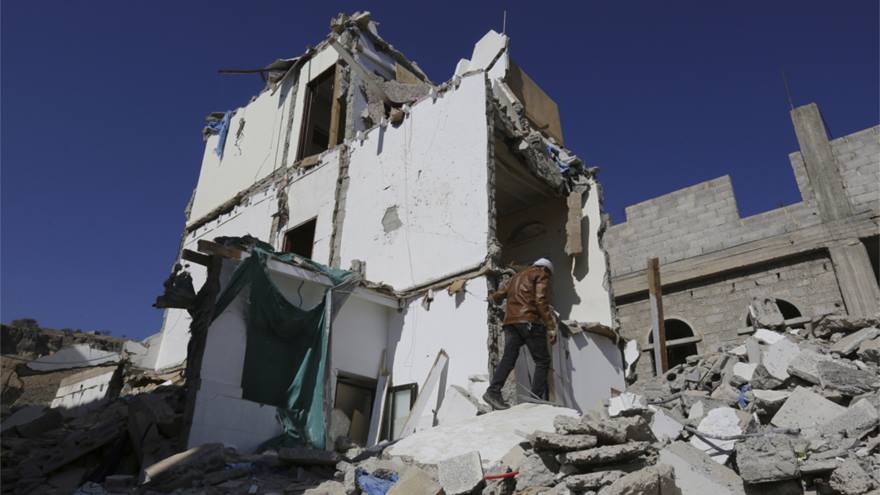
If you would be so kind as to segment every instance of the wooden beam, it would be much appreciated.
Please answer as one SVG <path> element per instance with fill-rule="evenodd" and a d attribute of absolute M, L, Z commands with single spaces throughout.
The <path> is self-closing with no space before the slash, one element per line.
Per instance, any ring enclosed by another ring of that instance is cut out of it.
<path fill-rule="evenodd" d="M 340 97 L 341 97 L 338 93 L 340 87 L 342 75 L 342 66 L 338 61 L 335 66 L 335 72 L 332 93 L 331 116 L 328 143 L 328 149 L 335 147 L 338 143 L 338 130 L 340 118 L 340 108 L 341 110 Z"/>
<path fill-rule="evenodd" d="M 210 262 L 210 256 L 188 249 L 184 249 L 181 257 L 183 260 L 198 264 L 205 266 L 209 266 Z"/>
<path fill-rule="evenodd" d="M 244 251 L 237 248 L 225 246 L 212 241 L 202 239 L 198 241 L 198 251 L 208 254 L 237 260 L 241 258 Z"/>
<path fill-rule="evenodd" d="M 662 303 L 662 294 L 658 258 L 649 258 L 647 262 L 647 268 L 646 268 L 649 296 L 655 363 L 656 374 L 659 376 L 666 372 L 668 368 L 663 308 Z"/>

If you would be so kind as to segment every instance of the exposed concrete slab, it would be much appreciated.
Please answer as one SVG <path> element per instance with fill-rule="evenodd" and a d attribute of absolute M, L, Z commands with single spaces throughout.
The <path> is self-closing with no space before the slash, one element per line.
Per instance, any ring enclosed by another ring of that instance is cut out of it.
<path fill-rule="evenodd" d="M 477 416 L 479 409 L 476 403 L 469 398 L 469 394 L 462 389 L 456 386 L 448 387 L 444 396 L 443 401 L 437 413 L 437 420 L 439 425 L 449 425 L 461 422 Z"/>
<path fill-rule="evenodd" d="M 739 362 L 734 364 L 733 369 L 733 374 L 737 377 L 739 377 L 742 381 L 747 382 L 751 381 L 753 373 L 758 365 L 757 363 L 745 363 Z"/>
<path fill-rule="evenodd" d="M 117 367 L 95 367 L 69 376 L 62 380 L 51 404 L 51 408 L 64 408 L 70 410 L 81 406 L 96 405 L 106 398 L 110 392 L 113 379 L 117 371 Z"/>
<path fill-rule="evenodd" d="M 557 452 L 564 452 L 588 449 L 597 445 L 597 438 L 592 435 L 581 434 L 565 435 L 547 432 L 536 432 L 531 435 L 529 439 L 535 450 Z"/>
<path fill-rule="evenodd" d="M 858 350 L 858 357 L 862 360 L 869 363 L 880 364 L 880 338 L 875 339 L 862 342 Z"/>
<path fill-rule="evenodd" d="M 674 480 L 674 468 L 668 465 L 660 463 L 628 474 L 601 490 L 601 495 L 621 495 L 644 494 L 669 495 L 679 495 L 679 491 L 676 487 Z"/>
<path fill-rule="evenodd" d="M 42 416 L 47 410 L 45 406 L 29 405 L 23 407 L 12 414 L 4 420 L 0 426 L 0 431 L 6 431 L 16 426 L 26 424 L 31 422 Z"/>
<path fill-rule="evenodd" d="M 727 407 L 721 407 L 712 410 L 700 421 L 697 430 L 704 433 L 722 436 L 740 435 L 743 431 L 739 423 L 739 417 L 734 409 Z M 733 450 L 736 440 L 728 440 L 702 439 L 695 435 L 690 439 L 690 444 L 709 455 L 712 459 L 721 464 L 725 464 L 729 456 L 729 452 Z"/>
<path fill-rule="evenodd" d="M 676 484 L 682 495 L 745 495 L 742 479 L 732 470 L 715 462 L 702 451 L 684 442 L 678 441 L 659 451 L 659 462 L 674 467 Z"/>
<path fill-rule="evenodd" d="M 602 471 L 585 474 L 573 475 L 565 478 L 564 483 L 568 488 L 577 492 L 595 491 L 613 483 L 625 475 L 624 471 L 612 470 L 607 471 Z"/>
<path fill-rule="evenodd" d="M 833 360 L 818 362 L 818 370 L 821 385 L 827 389 L 832 389 L 840 391 L 843 395 L 854 396 L 880 389 L 880 375 L 874 372 L 859 369 L 854 366 L 848 366 L 844 364 L 844 360 Z"/>
<path fill-rule="evenodd" d="M 826 423 L 846 412 L 846 408 L 832 402 L 804 387 L 796 387 L 789 398 L 772 418 L 771 423 L 777 427 L 794 428 L 801 429 L 807 437 L 815 433 L 818 426 Z"/>
<path fill-rule="evenodd" d="M 649 406 L 649 410 L 653 411 L 653 415 L 650 426 L 653 434 L 658 441 L 664 442 L 676 440 L 680 435 L 684 425 L 680 422 L 664 409 L 653 406 Z"/>
<path fill-rule="evenodd" d="M 760 364 L 763 353 L 761 343 L 757 339 L 753 337 L 749 337 L 745 342 L 745 347 L 746 345 L 748 359 L 750 363 Z"/>
<path fill-rule="evenodd" d="M 825 355 L 809 349 L 803 349 L 789 364 L 787 371 L 792 375 L 815 384 L 820 384 L 818 369 L 818 363 L 821 361 L 829 361 L 833 359 L 831 356 Z"/>
<path fill-rule="evenodd" d="M 762 359 L 762 364 L 773 377 L 778 379 L 784 382 L 789 376 L 787 369 L 789 364 L 800 353 L 800 346 L 789 340 L 784 338 L 767 347 L 764 351 Z"/>
<path fill-rule="evenodd" d="M 560 462 L 564 464 L 569 464 L 580 467 L 596 466 L 634 459 L 650 449 L 651 444 L 647 442 L 630 442 L 625 444 L 597 447 L 581 451 L 571 452 L 560 455 Z"/>
<path fill-rule="evenodd" d="M 75 345 L 62 348 L 57 352 L 47 356 L 43 356 L 26 364 L 28 368 L 38 371 L 51 371 L 65 369 L 96 366 L 101 364 L 118 362 L 121 358 L 119 354 L 114 352 L 105 351 L 93 348 L 85 344 L 75 344 Z"/>
<path fill-rule="evenodd" d="M 799 474 L 797 458 L 789 438 L 783 435 L 773 435 L 764 437 L 752 437 L 739 442 L 736 444 L 737 462 L 740 475 L 745 482 L 751 484 L 764 483 L 796 478 Z"/>
<path fill-rule="evenodd" d="M 387 451 L 390 456 L 410 456 L 417 462 L 424 464 L 436 464 L 443 460 L 477 450 L 487 467 L 496 463 L 516 445 L 526 440 L 523 432 L 542 431 L 552 431 L 554 418 L 560 415 L 578 418 L 577 410 L 537 404 L 520 404 L 507 410 L 491 412 L 454 425 L 437 427 L 417 432 L 399 441 Z"/>
<path fill-rule="evenodd" d="M 627 392 L 625 392 L 617 396 L 609 399 L 608 414 L 613 417 L 631 412 L 641 411 L 647 409 L 647 405 L 643 397 L 639 395 Z"/>
<path fill-rule="evenodd" d="M 847 356 L 855 352 L 864 341 L 874 339 L 880 336 L 880 329 L 873 327 L 868 327 L 851 334 L 847 335 L 831 346 L 830 351 L 839 354 L 843 356 Z"/>
<path fill-rule="evenodd" d="M 858 463 L 854 459 L 849 459 L 845 461 L 834 471 L 829 479 L 829 485 L 839 493 L 845 495 L 859 495 L 867 493 L 877 485 Z"/>
<path fill-rule="evenodd" d="M 479 452 L 473 451 L 468 453 L 450 458 L 439 463 L 438 467 L 439 481 L 444 491 L 448 495 L 458 495 L 471 493 L 483 480 L 483 472 L 482 463 Z"/>
<path fill-rule="evenodd" d="M 823 434 L 844 434 L 850 438 L 859 438 L 876 427 L 880 418 L 877 410 L 868 399 L 861 399 L 853 404 L 842 414 L 822 425 L 819 429 Z"/>
<path fill-rule="evenodd" d="M 764 344 L 771 345 L 776 343 L 785 338 L 784 334 L 782 333 L 762 328 L 758 328 L 752 336 L 759 342 Z"/>

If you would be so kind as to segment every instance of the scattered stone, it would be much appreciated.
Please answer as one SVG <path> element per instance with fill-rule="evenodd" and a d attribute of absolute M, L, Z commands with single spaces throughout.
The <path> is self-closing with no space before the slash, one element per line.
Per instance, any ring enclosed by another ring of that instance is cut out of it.
<path fill-rule="evenodd" d="M 756 388 L 769 389 L 774 389 L 780 387 L 784 382 L 775 376 L 766 368 L 764 364 L 761 364 L 756 367 L 751 380 L 751 385 Z"/>
<path fill-rule="evenodd" d="M 799 475 L 799 471 L 796 456 L 790 440 L 786 435 L 769 435 L 765 436 L 748 438 L 736 444 L 737 463 L 740 475 L 745 482 L 752 484 L 772 482 L 795 478 Z"/>
<path fill-rule="evenodd" d="M 539 450 L 555 452 L 563 452 L 588 449 L 597 445 L 597 438 L 592 435 L 564 435 L 556 433 L 540 432 L 536 432 L 530 436 L 529 439 L 535 449 Z"/>
<path fill-rule="evenodd" d="M 668 413 L 665 409 L 649 405 L 649 409 L 654 413 L 651 422 L 650 427 L 654 437 L 659 441 L 664 442 L 674 441 L 680 436 L 683 429 L 683 424 L 678 420 Z"/>
<path fill-rule="evenodd" d="M 742 479 L 732 470 L 715 462 L 703 452 L 687 443 L 679 441 L 672 444 L 660 451 L 658 462 L 673 467 L 675 474 L 675 481 L 682 495 L 745 495 Z"/>
<path fill-rule="evenodd" d="M 739 423 L 739 418 L 735 410 L 729 407 L 712 409 L 700 422 L 697 429 L 700 432 L 717 436 L 730 436 L 742 434 L 742 429 Z M 708 454 L 718 463 L 725 464 L 736 442 L 735 440 L 701 439 L 696 433 L 690 440 L 691 445 Z"/>
<path fill-rule="evenodd" d="M 624 471 L 613 470 L 608 471 L 601 471 L 592 473 L 575 475 L 569 476 L 565 478 L 565 483 L 568 488 L 576 492 L 592 491 L 596 491 L 605 486 L 610 485 L 625 475 Z"/>
<path fill-rule="evenodd" d="M 772 424 L 778 427 L 793 428 L 801 429 L 807 436 L 811 432 L 815 433 L 816 427 L 825 423 L 844 413 L 847 409 L 832 402 L 806 388 L 800 386 L 795 388 L 791 395 L 771 420 Z"/>
<path fill-rule="evenodd" d="M 876 485 L 871 478 L 855 460 L 850 459 L 843 462 L 831 475 L 829 479 L 829 485 L 843 495 L 862 495 L 873 489 Z"/>
<path fill-rule="evenodd" d="M 854 396 L 864 393 L 871 392 L 880 388 L 880 374 L 848 366 L 837 360 L 831 361 L 822 361 L 818 363 L 818 372 L 820 380 L 820 384 L 825 388 L 829 388 L 837 390 L 845 395 Z"/>
<path fill-rule="evenodd" d="M 838 462 L 833 459 L 828 460 L 810 460 L 800 465 L 799 469 L 802 475 L 814 475 L 826 472 L 832 471 L 838 467 Z"/>
<path fill-rule="evenodd" d="M 675 495 L 679 494 L 674 481 L 674 472 L 671 466 L 663 464 L 657 464 L 625 475 L 610 485 L 600 490 L 598 495 L 640 495 L 645 494 L 668 495 Z"/>
<path fill-rule="evenodd" d="M 867 327 L 844 337 L 830 347 L 830 351 L 844 356 L 848 356 L 856 351 L 863 342 L 877 338 L 880 334 L 880 329 L 873 327 Z"/>
<path fill-rule="evenodd" d="M 615 417 L 624 414 L 624 415 L 638 413 L 647 409 L 647 406 L 643 398 L 639 395 L 627 392 L 625 392 L 615 397 L 612 397 L 609 401 L 608 412 L 610 416 Z"/>
<path fill-rule="evenodd" d="M 792 375 L 814 384 L 820 384 L 818 368 L 818 363 L 822 361 L 829 361 L 833 359 L 831 356 L 821 354 L 812 350 L 804 349 L 790 362 L 787 371 Z"/>
<path fill-rule="evenodd" d="M 443 492 L 443 487 L 425 471 L 416 467 L 411 467 L 400 477 L 399 481 L 392 486 L 386 495 L 437 495 Z"/>
<path fill-rule="evenodd" d="M 824 338 L 836 332 L 850 333 L 868 327 L 877 326 L 880 322 L 880 318 L 876 317 L 869 317 L 867 318 L 843 315 L 826 315 L 819 318 L 813 322 L 813 336 Z"/>
<path fill-rule="evenodd" d="M 482 483 L 484 474 L 482 466 L 482 462 L 478 451 L 472 451 L 472 452 L 450 458 L 438 464 L 439 482 L 446 494 L 451 495 L 469 494 L 474 490 Z"/>
<path fill-rule="evenodd" d="M 620 445 L 614 445 L 598 447 L 581 451 L 571 452 L 560 455 L 560 461 L 565 464 L 570 464 L 576 466 L 593 466 L 634 459 L 646 452 L 650 449 L 650 443 L 646 442 L 632 442 Z"/>

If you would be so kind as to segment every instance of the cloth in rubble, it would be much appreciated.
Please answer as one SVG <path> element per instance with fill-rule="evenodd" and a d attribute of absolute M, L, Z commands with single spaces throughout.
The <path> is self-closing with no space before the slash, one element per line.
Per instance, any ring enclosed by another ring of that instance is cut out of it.
<path fill-rule="evenodd" d="M 359 275 L 325 266 L 292 254 L 276 255 L 266 243 L 252 243 L 250 249 L 251 255 L 239 264 L 217 301 L 215 319 L 241 294 L 245 299 L 247 338 L 241 386 L 243 399 L 277 406 L 277 418 L 281 425 L 283 434 L 264 443 L 259 449 L 291 446 L 305 446 L 321 449 L 325 448 L 325 434 L 326 430 L 324 405 L 329 328 L 330 323 L 347 296 L 359 281 Z M 288 262 L 295 261 L 300 265 L 327 276 L 333 285 L 329 302 L 327 297 L 310 309 L 300 308 L 288 301 L 270 277 L 267 264 L 270 257 Z M 235 239 L 225 238 L 225 243 Z"/>
<path fill-rule="evenodd" d="M 385 495 L 400 478 L 397 474 L 389 471 L 377 470 L 371 474 L 361 468 L 357 468 L 355 475 L 358 486 L 368 495 Z"/>
<path fill-rule="evenodd" d="M 568 171 L 569 166 L 566 162 L 562 160 L 559 148 L 548 143 L 546 147 L 547 152 L 556 164 L 560 171 L 560 172 L 564 173 Z"/>
<path fill-rule="evenodd" d="M 232 111 L 226 111 L 222 119 L 210 121 L 206 124 L 206 130 L 210 133 L 218 135 L 218 142 L 214 150 L 218 157 L 222 159 L 229 128 L 231 117 L 233 113 Z"/>

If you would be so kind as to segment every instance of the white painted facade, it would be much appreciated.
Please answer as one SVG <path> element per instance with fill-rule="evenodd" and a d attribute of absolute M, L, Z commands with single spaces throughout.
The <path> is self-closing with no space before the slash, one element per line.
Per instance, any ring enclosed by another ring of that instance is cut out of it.
<path fill-rule="evenodd" d="M 222 160 L 214 152 L 218 136 L 209 136 L 182 247 L 197 252 L 199 239 L 251 235 L 282 251 L 284 231 L 316 218 L 312 258 L 319 263 L 347 268 L 361 261 L 367 281 L 389 285 L 400 296 L 392 300 L 362 289 L 345 304 L 332 326 L 330 347 L 331 391 L 339 374 L 375 380 L 384 361 L 391 386 L 418 384 L 420 392 L 441 396 L 450 384 L 469 388 L 471 377 L 489 375 L 490 311 L 487 295 L 497 281 L 496 274 L 473 274 L 497 255 L 488 248 L 498 237 L 503 262 L 525 263 L 547 255 L 558 268 L 554 280 L 555 306 L 562 318 L 614 326 L 609 289 L 605 286 L 606 258 L 600 243 L 601 210 L 597 184 L 593 182 L 582 206 L 584 253 L 570 258 L 564 254 L 566 206 L 563 196 L 544 198 L 522 211 L 494 215 L 492 134 L 494 123 L 490 121 L 493 87 L 502 84 L 509 65 L 506 36 L 491 31 L 480 41 L 453 80 L 403 108 L 406 117 L 396 126 L 384 121 L 367 129 L 362 116 L 368 102 L 355 70 L 350 70 L 348 124 L 344 143 L 321 154 L 315 165 L 304 169 L 295 164 L 307 83 L 342 60 L 335 49 L 325 43 L 275 86 L 270 86 L 232 116 Z M 241 399 L 241 383 L 246 343 L 242 295 L 209 326 L 189 445 L 219 440 L 247 451 L 280 432 L 273 407 Z M 615 342 L 587 332 L 561 339 L 552 349 L 554 398 L 581 409 L 591 408 L 624 385 L 622 356 Z M 185 361 L 191 318 L 184 309 L 166 310 L 161 339 L 153 339 L 145 365 L 159 369 Z M 314 306 L 325 288 L 276 269 L 272 277 L 289 302 L 305 307 Z M 396 60 L 363 35 L 354 59 L 371 73 L 393 80 Z M 505 243 L 505 236 L 527 216 L 547 225 L 543 236 L 519 243 Z M 444 382 L 435 390 L 420 390 L 441 348 L 450 356 Z M 426 286 L 471 272 L 464 290 L 450 296 L 442 284 L 432 292 L 433 301 L 424 305 Z M 188 265 L 197 291 L 207 278 L 203 266 Z M 279 195 L 286 196 L 286 224 L 278 230 Z M 216 217 L 211 213 L 244 191 L 243 198 Z M 429 410 L 419 424 L 430 427 L 434 418 Z M 369 424 L 375 429 L 382 418 L 375 410 Z M 224 263 L 227 278 L 233 262 Z"/>

